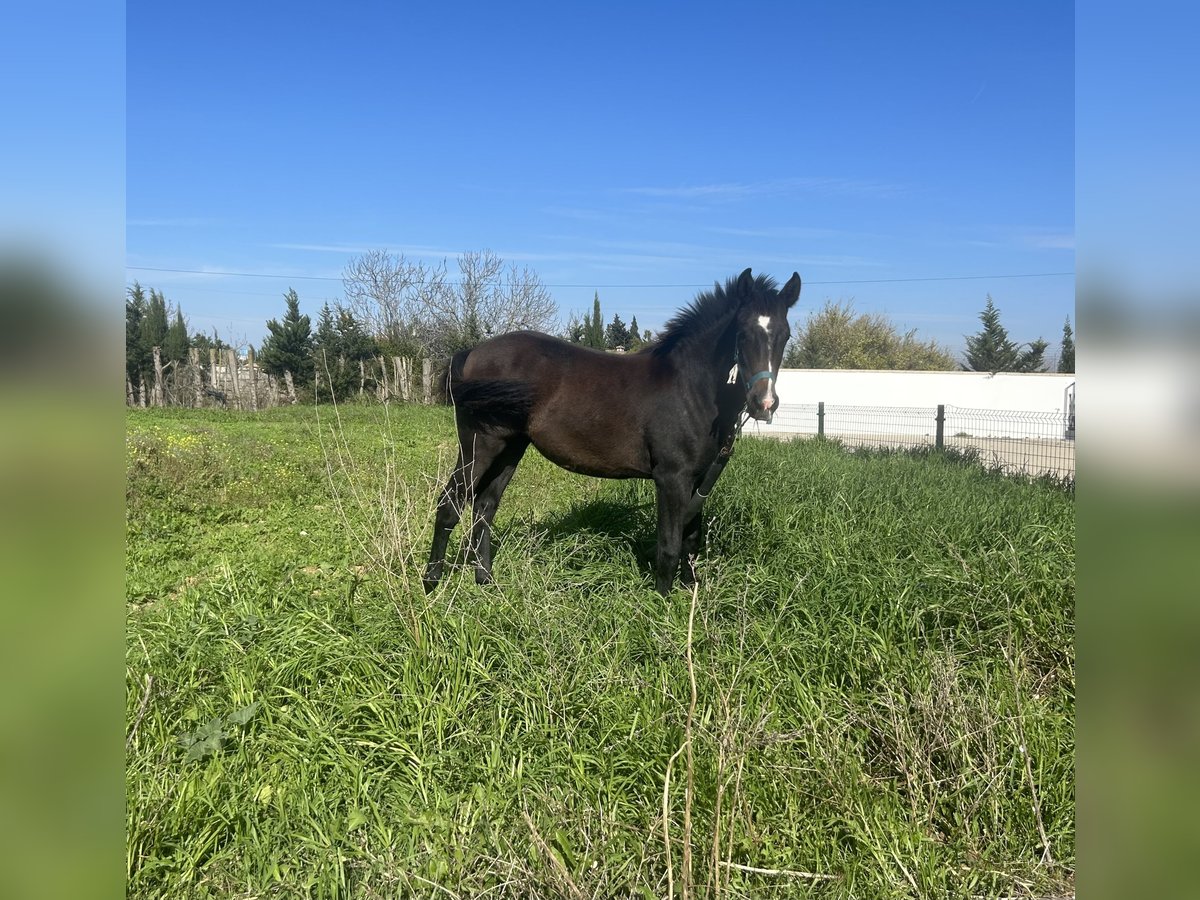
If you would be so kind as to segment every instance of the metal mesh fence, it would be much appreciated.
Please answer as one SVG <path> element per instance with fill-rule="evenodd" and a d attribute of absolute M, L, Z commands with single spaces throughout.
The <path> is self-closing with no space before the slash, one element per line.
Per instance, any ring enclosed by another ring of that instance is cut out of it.
<path fill-rule="evenodd" d="M 976 453 L 983 464 L 1009 472 L 1032 475 L 1049 474 L 1064 478 L 1075 478 L 1074 422 L 1064 413 L 963 408 L 951 405 L 923 407 L 881 407 L 818 403 L 780 406 L 771 425 L 748 425 L 749 432 L 767 435 L 822 436 L 840 441 L 848 447 L 901 448 L 935 447 Z"/>

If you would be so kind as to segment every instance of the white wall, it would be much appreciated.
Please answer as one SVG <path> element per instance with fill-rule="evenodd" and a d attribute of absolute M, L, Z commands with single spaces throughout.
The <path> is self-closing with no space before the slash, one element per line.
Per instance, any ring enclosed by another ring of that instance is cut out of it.
<path fill-rule="evenodd" d="M 782 402 L 772 425 L 750 422 L 746 427 L 747 433 L 816 433 L 816 403 L 825 402 L 827 434 L 882 433 L 902 435 L 933 435 L 935 427 L 934 411 L 939 403 L 947 406 L 946 437 L 962 432 L 980 436 L 1062 438 L 1069 387 L 1073 391 L 1076 375 L 960 372 L 880 371 L 859 370 L 785 369 L 780 371 L 776 389 Z M 838 411 L 838 407 L 854 407 L 858 409 Z"/>

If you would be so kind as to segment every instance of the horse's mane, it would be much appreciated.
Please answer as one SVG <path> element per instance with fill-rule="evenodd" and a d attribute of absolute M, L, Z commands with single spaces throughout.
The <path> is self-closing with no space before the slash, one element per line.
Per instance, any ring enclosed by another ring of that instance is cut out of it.
<path fill-rule="evenodd" d="M 701 336 L 711 336 L 712 331 L 726 326 L 737 311 L 736 298 L 737 275 L 726 280 L 725 284 L 715 283 L 712 290 L 702 292 L 687 306 L 670 319 L 645 351 L 658 356 L 669 354 L 675 349 Z M 754 277 L 753 290 L 755 294 L 779 291 L 777 284 L 770 276 L 761 274 Z"/>

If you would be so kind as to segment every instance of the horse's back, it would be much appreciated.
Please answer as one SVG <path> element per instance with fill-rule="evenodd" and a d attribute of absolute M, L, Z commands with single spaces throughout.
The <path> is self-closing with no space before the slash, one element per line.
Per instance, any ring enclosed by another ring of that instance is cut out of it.
<path fill-rule="evenodd" d="M 647 354 L 614 354 L 583 347 L 538 332 L 513 332 L 485 341 L 467 353 L 457 377 L 460 395 L 474 391 L 473 406 L 479 419 L 496 419 L 501 407 L 514 411 L 506 420 L 515 431 L 519 419 L 521 429 L 544 456 L 570 470 L 605 477 L 644 477 L 650 474 L 645 432 L 649 396 L 656 377 L 656 361 Z"/>

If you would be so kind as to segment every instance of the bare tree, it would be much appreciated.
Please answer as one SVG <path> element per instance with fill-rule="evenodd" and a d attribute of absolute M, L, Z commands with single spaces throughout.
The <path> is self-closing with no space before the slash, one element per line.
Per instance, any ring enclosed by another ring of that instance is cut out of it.
<path fill-rule="evenodd" d="M 447 284 L 445 291 L 430 291 L 425 296 L 425 318 L 435 337 L 435 353 L 449 353 L 493 336 L 521 329 L 550 330 L 556 325 L 558 314 L 557 305 L 537 274 L 525 267 L 505 266 L 504 260 L 489 250 L 464 253 L 458 257 L 459 281 L 455 284 Z"/>
<path fill-rule="evenodd" d="M 371 335 L 393 352 L 410 352 L 427 343 L 428 337 L 423 319 L 432 295 L 441 295 L 447 291 L 446 281 L 447 271 L 444 263 L 436 267 L 427 267 L 424 263 L 408 260 L 404 255 L 376 249 L 355 258 L 344 268 L 342 278 L 346 303 L 357 319 L 364 324 Z"/>
<path fill-rule="evenodd" d="M 521 329 L 548 330 L 556 327 L 558 306 L 535 272 L 510 265 L 490 250 L 467 252 L 458 257 L 459 281 L 448 280 L 446 263 L 431 267 L 382 250 L 372 250 L 351 261 L 343 272 L 343 283 L 347 305 L 390 353 L 406 353 L 418 349 L 432 356 L 443 356 L 495 335 Z"/>

